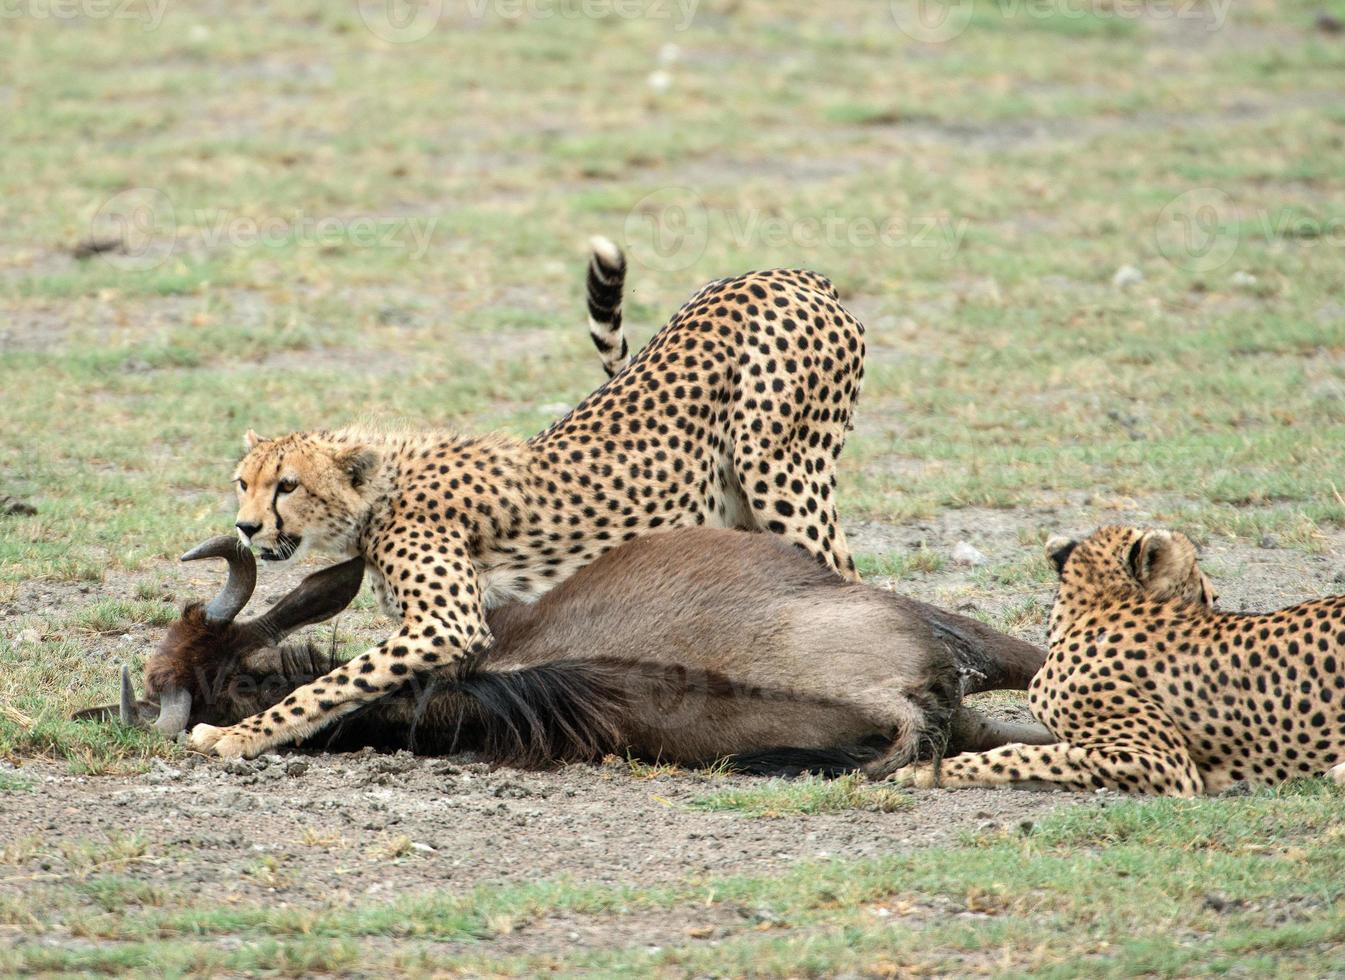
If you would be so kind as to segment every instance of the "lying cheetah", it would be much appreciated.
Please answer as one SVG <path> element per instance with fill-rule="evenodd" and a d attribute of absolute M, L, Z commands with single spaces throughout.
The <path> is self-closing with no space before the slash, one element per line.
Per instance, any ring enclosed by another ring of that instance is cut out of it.
<path fill-rule="evenodd" d="M 1108 526 L 1079 543 L 1055 538 L 1046 547 L 1062 581 L 1049 621 L 1049 656 L 1029 687 L 1032 711 L 1062 741 L 1048 746 L 1009 745 L 989 752 L 956 756 L 942 764 L 942 786 L 1045 783 L 1073 789 L 1107 788 L 1129 792 L 1184 796 L 1218 792 L 1239 781 L 1261 784 L 1326 772 L 1345 781 L 1345 595 L 1308 602 L 1272 613 L 1215 613 L 1212 586 L 1197 565 L 1195 547 L 1180 533 Z M 930 766 L 899 771 L 896 778 L 931 786 L 935 780 Z"/>
<path fill-rule="evenodd" d="M 835 509 L 835 463 L 845 439 L 862 378 L 863 327 L 839 302 L 834 286 L 815 272 L 776 270 L 716 281 L 700 290 L 623 369 L 561 420 L 526 442 L 501 435 L 470 439 L 441 433 L 387 435 L 353 430 L 304 432 L 267 440 L 248 432 L 245 457 L 237 468 L 238 533 L 267 560 L 287 560 L 311 551 L 366 559 L 382 607 L 402 624 L 393 636 L 267 711 L 226 729 L 196 726 L 191 744 L 224 756 L 249 756 L 305 736 L 400 685 L 411 673 L 463 662 L 492 642 L 483 611 L 511 599 L 534 599 L 612 547 L 646 532 L 694 524 L 768 531 L 781 535 L 853 581 L 858 578 Z"/>

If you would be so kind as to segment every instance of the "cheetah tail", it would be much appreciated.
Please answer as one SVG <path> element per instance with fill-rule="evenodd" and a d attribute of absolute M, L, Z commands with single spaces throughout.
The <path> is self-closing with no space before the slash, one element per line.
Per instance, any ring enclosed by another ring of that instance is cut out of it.
<path fill-rule="evenodd" d="M 592 254 L 587 273 L 587 304 L 590 335 L 601 357 L 604 369 L 610 378 L 621 370 L 629 360 L 629 352 L 622 321 L 622 296 L 626 271 L 626 260 L 620 248 L 607 238 L 596 236 L 589 240 Z"/>

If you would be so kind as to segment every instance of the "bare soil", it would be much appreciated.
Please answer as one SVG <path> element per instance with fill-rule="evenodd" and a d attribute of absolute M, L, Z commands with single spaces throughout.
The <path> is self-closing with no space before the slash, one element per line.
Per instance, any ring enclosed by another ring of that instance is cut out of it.
<path fill-rule="evenodd" d="M 136 777 L 81 777 L 44 764 L 23 767 L 37 792 L 8 794 L 0 846 L 35 832 L 49 841 L 137 834 L 149 839 L 153 860 L 131 865 L 125 873 L 170 885 L 187 885 L 256 899 L 279 893 L 291 904 L 319 904 L 348 895 L 405 895 L 430 887 L 569 878 L 586 882 L 648 884 L 707 874 L 766 873 L 802 859 L 864 856 L 955 841 L 961 833 L 1030 821 L 1058 806 L 1091 803 L 1091 798 L 1029 793 L 911 791 L 916 805 L 897 813 L 857 812 L 767 819 L 689 808 L 694 799 L 752 778 L 692 773 L 640 778 L 622 760 L 539 773 L 493 768 L 466 758 L 442 759 L 367 751 L 348 755 L 289 753 L 224 763 L 192 757 L 173 764 L 156 761 L 151 771 Z M 281 862 L 274 880 L 259 879 L 248 872 L 264 854 Z M 59 875 L 68 870 L 46 847 L 33 870 Z"/>

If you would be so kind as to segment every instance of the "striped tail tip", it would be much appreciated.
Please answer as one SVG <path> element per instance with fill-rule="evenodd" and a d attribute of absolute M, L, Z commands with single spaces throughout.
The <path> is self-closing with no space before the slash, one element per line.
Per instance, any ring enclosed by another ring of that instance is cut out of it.
<path fill-rule="evenodd" d="M 615 375 L 629 361 L 629 351 L 622 320 L 622 303 L 626 265 L 624 254 L 614 242 L 602 236 L 595 236 L 590 240 L 591 256 L 587 276 L 587 305 L 590 335 L 599 353 L 604 369 L 609 377 Z"/>

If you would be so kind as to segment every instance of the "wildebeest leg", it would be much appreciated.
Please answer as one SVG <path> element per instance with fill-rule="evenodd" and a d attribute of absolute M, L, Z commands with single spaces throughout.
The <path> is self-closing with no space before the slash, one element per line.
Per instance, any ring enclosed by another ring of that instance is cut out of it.
<path fill-rule="evenodd" d="M 1038 745 L 1052 744 L 1058 741 L 1051 732 L 1036 721 L 1019 722 L 988 717 L 973 707 L 962 706 L 953 716 L 949 740 L 948 755 L 964 752 L 981 752 L 1011 743 Z"/>

